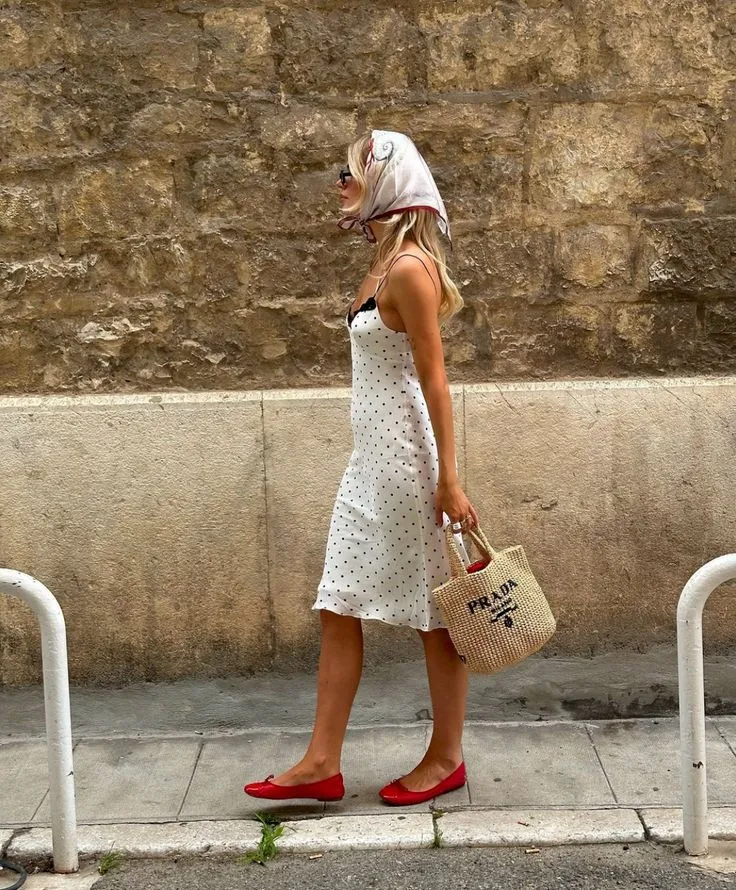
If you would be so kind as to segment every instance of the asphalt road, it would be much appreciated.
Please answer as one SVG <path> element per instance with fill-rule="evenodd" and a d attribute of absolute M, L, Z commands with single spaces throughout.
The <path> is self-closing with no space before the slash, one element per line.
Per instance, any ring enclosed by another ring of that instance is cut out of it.
<path fill-rule="evenodd" d="M 526 853 L 523 848 L 445 848 L 424 850 L 329 853 L 311 861 L 306 854 L 281 854 L 264 866 L 222 860 L 190 859 L 174 861 L 127 861 L 96 882 L 93 890 L 229 890 L 235 888 L 266 890 L 310 890 L 324 887 L 333 890 L 436 890 L 447 888 L 454 890 L 606 890 L 612 888 L 709 890 L 736 887 L 736 874 L 724 874 L 692 865 L 680 848 L 641 842 L 627 847 L 612 844 L 541 848 L 540 853 Z M 726 867 L 736 864 L 736 844 L 726 850 Z M 723 865 L 722 855 L 712 865 Z"/>

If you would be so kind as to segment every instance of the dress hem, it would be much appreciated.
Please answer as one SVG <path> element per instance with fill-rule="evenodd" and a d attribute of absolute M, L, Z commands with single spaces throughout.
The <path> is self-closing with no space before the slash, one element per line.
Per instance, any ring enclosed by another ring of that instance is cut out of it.
<path fill-rule="evenodd" d="M 340 615 L 357 618 L 363 620 L 375 620 L 391 626 L 400 627 L 406 627 L 427 632 L 439 629 L 447 629 L 445 625 L 441 624 L 434 627 L 423 626 L 401 621 L 394 621 L 374 615 L 368 615 L 363 613 L 358 610 L 352 611 L 342 611 L 334 607 L 326 605 L 312 605 L 311 610 L 326 610 L 334 613 Z"/>

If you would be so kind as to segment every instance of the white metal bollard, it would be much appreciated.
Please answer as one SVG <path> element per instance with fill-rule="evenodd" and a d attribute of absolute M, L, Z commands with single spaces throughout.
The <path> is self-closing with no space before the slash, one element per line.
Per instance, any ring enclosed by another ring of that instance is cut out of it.
<path fill-rule="evenodd" d="M 42 661 L 44 692 L 54 869 L 61 874 L 79 871 L 78 857 L 69 688 L 65 624 L 62 611 L 56 599 L 42 583 L 27 574 L 0 568 L 0 592 L 21 598 L 33 609 L 40 622 L 42 645 Z"/>
<path fill-rule="evenodd" d="M 693 574 L 684 587 L 678 603 L 677 617 L 678 673 L 681 753 L 681 784 L 683 803 L 683 830 L 685 851 L 691 855 L 703 855 L 708 853 L 707 780 L 706 767 L 702 619 L 703 608 L 709 596 L 720 584 L 736 578 L 736 553 L 715 558 L 704 565 Z"/>

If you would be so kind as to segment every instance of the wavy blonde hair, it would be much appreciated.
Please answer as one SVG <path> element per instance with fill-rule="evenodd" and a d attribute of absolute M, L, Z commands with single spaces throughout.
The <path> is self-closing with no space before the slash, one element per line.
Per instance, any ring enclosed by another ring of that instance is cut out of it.
<path fill-rule="evenodd" d="M 427 210 L 412 210 L 397 213 L 380 221 L 387 226 L 386 234 L 378 248 L 375 262 L 385 269 L 401 250 L 405 239 L 410 239 L 435 260 L 441 283 L 441 299 L 438 316 L 442 325 L 464 306 L 464 301 L 448 272 L 444 247 L 441 242 L 435 214 Z M 360 191 L 355 204 L 344 208 L 344 212 L 352 214 L 359 211 L 367 191 L 367 185 L 364 172 L 371 138 L 370 131 L 351 144 L 348 150 L 348 165 Z M 372 277 L 379 278 L 371 272 Z"/>

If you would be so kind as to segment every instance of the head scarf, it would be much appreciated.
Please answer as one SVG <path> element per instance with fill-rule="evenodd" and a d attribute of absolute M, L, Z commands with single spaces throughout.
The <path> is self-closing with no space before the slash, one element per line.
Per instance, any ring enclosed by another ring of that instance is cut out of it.
<path fill-rule="evenodd" d="M 378 219 L 403 211 L 423 209 L 436 213 L 439 230 L 448 238 L 452 246 L 449 224 L 444 204 L 429 167 L 411 139 L 403 133 L 384 130 L 372 130 L 365 170 L 366 193 L 358 214 L 344 216 L 337 223 L 342 229 L 350 229 L 359 224 L 368 242 L 375 243 L 376 239 L 368 225 L 369 221 Z"/>

